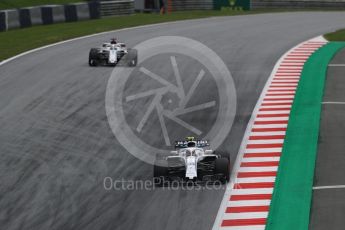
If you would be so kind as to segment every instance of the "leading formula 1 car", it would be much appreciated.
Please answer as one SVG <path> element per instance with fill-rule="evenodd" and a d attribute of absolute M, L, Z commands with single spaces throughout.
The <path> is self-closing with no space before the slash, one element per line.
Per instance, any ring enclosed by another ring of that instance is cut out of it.
<path fill-rule="evenodd" d="M 114 66 L 121 62 L 126 66 L 136 66 L 138 58 L 137 55 L 137 50 L 133 49 L 129 49 L 127 48 L 125 43 L 118 42 L 115 38 L 110 41 L 112 42 L 103 43 L 101 47 L 97 48 L 91 48 L 90 52 L 89 53 L 89 65 L 92 66 L 105 65 L 109 65 Z"/>
<path fill-rule="evenodd" d="M 197 140 L 193 137 L 189 137 L 184 141 L 179 141 L 175 142 L 175 151 L 171 151 L 170 156 L 161 157 L 157 157 L 154 167 L 154 180 L 157 185 L 162 185 L 166 182 L 177 180 L 180 181 L 186 181 L 190 180 L 195 181 L 220 181 L 223 183 L 229 182 L 230 172 L 229 159 L 216 154 L 213 150 L 209 149 L 209 144 L 207 141 Z"/>

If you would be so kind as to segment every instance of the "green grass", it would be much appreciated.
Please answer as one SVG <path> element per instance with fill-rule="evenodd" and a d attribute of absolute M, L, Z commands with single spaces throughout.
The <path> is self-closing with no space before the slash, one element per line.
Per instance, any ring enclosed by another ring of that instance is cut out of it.
<path fill-rule="evenodd" d="M 85 0 L 0 0 L 0 10 L 6 9 L 17 8 L 32 6 L 42 5 L 55 4 L 65 4 L 75 2 L 81 2 Z"/>
<path fill-rule="evenodd" d="M 69 23 L 63 23 L 50 25 L 29 27 L 31 28 L 10 30 L 10 31 L 0 33 L 0 61 L 8 58 L 20 53 L 39 47 L 61 41 L 86 35 L 123 28 L 157 23 L 190 19 L 202 18 L 215 16 L 238 15 L 249 13 L 253 13 L 254 12 L 230 11 L 225 12 L 221 11 L 196 11 L 190 12 L 177 12 L 166 15 L 152 14 L 138 14 L 127 16 L 110 17 L 97 20 L 92 20 Z"/>
<path fill-rule="evenodd" d="M 339 30 L 335 32 L 331 33 L 325 35 L 325 38 L 330 41 L 345 41 L 345 29 L 341 29 L 343 30 Z"/>

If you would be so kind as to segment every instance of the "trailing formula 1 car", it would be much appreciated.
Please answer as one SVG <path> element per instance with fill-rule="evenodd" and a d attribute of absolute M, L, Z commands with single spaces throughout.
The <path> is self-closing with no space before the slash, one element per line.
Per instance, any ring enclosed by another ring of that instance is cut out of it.
<path fill-rule="evenodd" d="M 124 43 L 117 42 L 116 39 L 112 39 L 111 42 L 105 43 L 103 43 L 101 47 L 97 48 L 91 48 L 90 52 L 89 53 L 89 65 L 92 66 L 105 65 L 109 65 L 114 66 L 120 63 L 126 66 L 136 66 L 137 62 L 137 50 L 133 49 L 128 49 Z"/>
<path fill-rule="evenodd" d="M 171 151 L 171 154 L 167 156 L 157 157 L 154 167 L 154 180 L 157 185 L 162 185 L 170 181 L 186 181 L 190 180 L 195 181 L 218 181 L 225 183 L 229 181 L 230 173 L 229 158 L 223 157 L 221 155 L 217 155 L 213 150 L 209 149 L 209 142 L 201 140 L 195 140 L 192 136 L 183 141 L 175 141 L 175 151 Z"/>

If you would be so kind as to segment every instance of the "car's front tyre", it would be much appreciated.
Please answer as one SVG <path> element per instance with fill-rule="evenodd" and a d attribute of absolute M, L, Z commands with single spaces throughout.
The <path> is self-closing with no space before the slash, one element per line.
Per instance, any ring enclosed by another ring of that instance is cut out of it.
<path fill-rule="evenodd" d="M 98 64 L 97 60 L 93 59 L 90 58 L 89 61 L 89 66 L 93 66 L 92 67 L 99 65 Z"/>
<path fill-rule="evenodd" d="M 223 175 L 222 182 L 225 183 L 229 181 L 230 179 L 230 163 L 228 158 L 217 158 L 215 162 L 215 173 L 221 175 Z"/>

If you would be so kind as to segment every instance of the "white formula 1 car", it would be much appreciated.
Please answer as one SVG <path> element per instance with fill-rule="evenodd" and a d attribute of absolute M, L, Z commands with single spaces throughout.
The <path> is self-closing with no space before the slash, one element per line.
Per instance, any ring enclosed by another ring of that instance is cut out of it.
<path fill-rule="evenodd" d="M 161 157 L 157 157 L 154 167 L 154 180 L 157 185 L 162 185 L 166 182 L 178 180 L 179 181 L 186 181 L 190 180 L 197 181 L 220 181 L 223 183 L 229 182 L 230 172 L 229 158 L 223 157 L 220 155 L 215 154 L 214 150 L 206 149 L 210 147 L 207 141 L 197 141 L 192 137 L 188 137 L 186 141 L 177 141 L 175 144 L 175 151 L 171 151 L 170 156 Z"/>
<path fill-rule="evenodd" d="M 105 65 L 109 65 L 114 66 L 121 62 L 125 65 L 128 66 L 136 66 L 137 62 L 137 50 L 133 49 L 127 49 L 125 43 L 121 43 L 116 40 L 117 39 L 112 39 L 111 42 L 107 43 L 103 43 L 101 47 L 99 48 L 91 48 L 90 52 L 89 53 L 89 65 L 92 66 Z"/>

